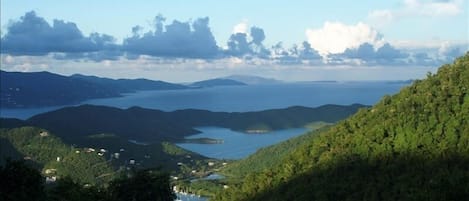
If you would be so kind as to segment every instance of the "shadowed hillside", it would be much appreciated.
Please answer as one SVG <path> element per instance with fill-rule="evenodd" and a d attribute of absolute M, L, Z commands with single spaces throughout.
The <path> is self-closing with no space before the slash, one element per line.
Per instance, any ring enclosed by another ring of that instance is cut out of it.
<path fill-rule="evenodd" d="M 37 115 L 25 121 L 10 119 L 0 119 L 0 126 L 9 128 L 17 126 L 31 125 L 47 129 L 55 133 L 66 141 L 85 136 L 103 133 L 112 133 L 125 139 L 131 139 L 141 141 L 176 141 L 181 140 L 186 136 L 198 133 L 194 128 L 200 126 L 215 126 L 229 128 L 235 130 L 244 132 L 257 131 L 264 132 L 281 129 L 303 127 L 310 123 L 320 121 L 333 123 L 354 114 L 358 109 L 365 106 L 357 104 L 348 106 L 328 105 L 315 108 L 299 107 L 292 107 L 284 109 L 280 109 L 241 113 L 237 112 L 232 113 L 224 112 L 212 112 L 204 110 L 195 110 L 191 109 L 168 112 L 157 110 L 134 107 L 127 109 L 121 109 L 103 106 L 82 105 L 82 106 L 64 108 L 58 110 Z"/>

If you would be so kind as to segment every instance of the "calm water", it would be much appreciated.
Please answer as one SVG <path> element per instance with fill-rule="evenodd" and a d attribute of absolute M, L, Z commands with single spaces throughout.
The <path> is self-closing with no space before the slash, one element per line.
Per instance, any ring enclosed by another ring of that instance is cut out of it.
<path fill-rule="evenodd" d="M 195 195 L 185 195 L 180 193 L 176 193 L 177 199 L 177 200 L 186 201 L 205 201 L 208 199 L 204 197 L 199 197 Z"/>
<path fill-rule="evenodd" d="M 305 133 L 308 130 L 304 128 L 289 129 L 269 132 L 270 133 L 258 134 L 246 134 L 219 127 L 201 127 L 195 128 L 203 133 L 190 136 L 187 138 L 204 138 L 202 137 L 210 138 L 223 139 L 225 143 L 219 144 L 204 144 L 182 143 L 176 144 L 183 148 L 200 154 L 208 157 L 220 159 L 241 159 L 255 152 L 260 148 L 275 144 L 288 139 Z"/>
<path fill-rule="evenodd" d="M 283 108 L 296 105 L 303 106 L 315 107 L 326 104 L 349 104 L 358 103 L 370 105 L 375 104 L 384 94 L 395 94 L 398 90 L 407 84 L 398 83 L 396 84 L 381 82 L 346 82 L 344 83 L 295 83 L 289 84 L 267 85 L 234 86 L 181 90 L 153 91 L 145 91 L 129 94 L 123 97 L 90 100 L 85 102 L 86 104 L 103 105 L 124 108 L 135 106 L 171 111 L 179 109 L 185 109 L 190 108 L 217 111 L 240 112 L 279 108 Z M 25 119 L 37 114 L 57 109 L 61 107 L 48 107 L 44 108 L 22 109 L 0 109 L 0 117 L 13 117 Z"/>

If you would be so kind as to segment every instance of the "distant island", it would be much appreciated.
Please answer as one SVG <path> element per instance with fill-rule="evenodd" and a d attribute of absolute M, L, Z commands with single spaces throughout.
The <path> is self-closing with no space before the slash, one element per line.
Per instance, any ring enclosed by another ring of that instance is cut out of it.
<path fill-rule="evenodd" d="M 215 78 L 217 79 L 212 79 L 201 81 L 195 82 L 189 85 L 189 86 L 194 87 L 208 87 L 225 86 L 239 86 L 248 85 L 242 82 L 230 79 Z"/>
<path fill-rule="evenodd" d="M 250 85 L 263 85 L 276 84 L 280 84 L 284 82 L 282 81 L 270 78 L 266 78 L 258 76 L 246 75 L 230 75 L 232 76 L 223 77 L 223 79 L 228 79 L 233 80 L 244 83 Z"/>

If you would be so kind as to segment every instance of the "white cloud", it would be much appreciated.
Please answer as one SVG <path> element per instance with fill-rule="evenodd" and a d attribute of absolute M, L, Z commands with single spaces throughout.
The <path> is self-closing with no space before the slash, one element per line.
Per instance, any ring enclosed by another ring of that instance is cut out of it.
<path fill-rule="evenodd" d="M 8 64 L 13 63 L 14 62 L 14 58 L 10 55 L 8 55 L 4 57 L 4 62 Z"/>
<path fill-rule="evenodd" d="M 103 65 L 107 67 L 111 66 L 111 61 L 109 60 L 104 60 L 103 62 L 102 60 Z"/>
<path fill-rule="evenodd" d="M 372 44 L 376 48 L 381 47 L 384 43 L 384 41 L 378 32 L 366 24 L 360 22 L 355 25 L 346 25 L 342 23 L 338 22 L 325 22 L 324 27 L 317 29 L 307 29 L 306 32 L 307 39 L 311 46 L 316 50 L 323 56 L 330 54 L 335 54 L 344 52 L 348 48 L 355 48 L 359 46 L 364 43 L 368 43 Z"/>
<path fill-rule="evenodd" d="M 237 24 L 233 27 L 233 34 L 238 33 L 243 33 L 247 34 L 249 29 L 249 26 L 247 20 L 243 20 L 243 21 Z"/>

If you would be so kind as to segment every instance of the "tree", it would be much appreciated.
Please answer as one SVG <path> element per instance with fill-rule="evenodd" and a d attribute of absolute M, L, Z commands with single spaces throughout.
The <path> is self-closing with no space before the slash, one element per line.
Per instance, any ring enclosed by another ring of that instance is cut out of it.
<path fill-rule="evenodd" d="M 0 168 L 0 176 L 1 180 L 0 185 L 0 200 L 16 201 L 33 200 L 40 201 L 45 199 L 44 184 L 44 180 L 39 171 L 30 166 L 23 161 L 15 161 L 7 160 L 5 166 Z"/>
<path fill-rule="evenodd" d="M 97 187 L 91 186 L 84 186 L 84 185 L 74 181 L 71 177 L 65 177 L 64 178 L 57 180 L 56 184 L 48 191 L 48 200 L 51 201 L 103 201 L 107 199 L 107 195 L 104 190 Z"/>
<path fill-rule="evenodd" d="M 174 194 L 171 189 L 169 181 L 169 174 L 158 171 L 152 170 L 142 170 L 136 172 L 132 174 L 124 174 L 119 178 L 111 182 L 108 188 L 110 199 L 116 201 L 171 201 L 176 198 Z"/>

